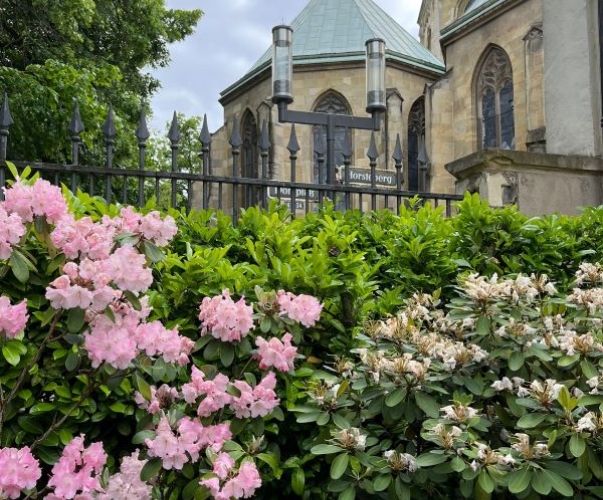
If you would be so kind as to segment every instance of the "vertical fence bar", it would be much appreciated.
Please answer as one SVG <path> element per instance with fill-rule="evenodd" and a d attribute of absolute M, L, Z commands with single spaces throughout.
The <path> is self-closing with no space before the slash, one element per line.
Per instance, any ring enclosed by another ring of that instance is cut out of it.
<path fill-rule="evenodd" d="M 398 193 L 396 197 L 396 212 L 399 216 L 400 211 L 400 207 L 402 200 L 400 193 L 404 182 L 402 169 L 403 155 L 401 144 L 400 134 L 397 134 L 396 142 L 394 150 L 392 157 L 395 163 L 396 175 L 396 189 Z"/>
<path fill-rule="evenodd" d="M 287 148 L 290 154 L 290 179 L 292 184 L 296 184 L 296 170 L 297 154 L 300 149 L 299 143 L 296 135 L 295 124 L 292 124 L 291 129 L 289 141 L 287 145 Z M 294 219 L 296 215 L 297 205 L 297 189 L 292 187 L 291 190 L 291 214 Z"/>
<path fill-rule="evenodd" d="M 206 180 L 210 173 L 211 151 L 211 135 L 208 128 L 207 115 L 204 115 L 202 130 L 200 136 L 200 140 L 202 144 L 202 173 L 205 179 L 203 182 L 202 197 L 202 208 L 205 210 L 209 208 L 209 199 L 211 191 L 211 184 Z M 220 201 L 221 199 L 221 184 L 220 186 Z"/>
<path fill-rule="evenodd" d="M 77 101 L 74 101 L 74 107 L 71 119 L 68 128 L 72 145 L 72 156 L 71 154 L 72 165 L 77 166 L 79 163 L 79 148 L 81 141 L 80 135 L 84 128 L 81 118 L 79 108 Z M 77 174 L 73 171 L 71 174 L 71 191 L 76 194 L 77 188 Z"/>
<path fill-rule="evenodd" d="M 350 130 L 346 128 L 342 151 L 343 157 L 344 166 L 343 177 L 343 183 L 346 188 L 344 195 L 345 210 L 349 210 L 352 208 L 351 203 L 351 194 L 349 190 L 350 182 L 350 172 L 351 158 L 353 153 L 352 148 L 351 138 L 351 134 Z"/>
<path fill-rule="evenodd" d="M 117 133 L 114 120 L 114 114 L 112 106 L 110 104 L 108 115 L 105 123 L 102 128 L 102 130 L 105 136 L 106 156 L 106 165 L 107 169 L 113 169 L 113 156 L 114 138 Z M 105 178 L 105 198 L 107 203 L 111 203 L 112 193 L 112 178 L 111 174 L 107 174 Z"/>
<path fill-rule="evenodd" d="M 2 104 L 0 108 L 0 160 L 6 160 L 7 158 L 8 139 L 9 133 L 9 128 L 14 122 L 10 111 L 9 104 L 8 94 L 4 92 Z M 3 182 L 0 188 L 4 187 Z"/>
<path fill-rule="evenodd" d="M 260 137 L 258 142 L 258 146 L 260 150 L 261 164 L 261 178 L 263 182 L 269 178 L 268 166 L 268 157 L 271 144 L 269 140 L 268 129 L 266 120 L 263 120 Z M 267 209 L 267 202 L 268 198 L 267 187 L 264 185 L 259 188 L 261 190 L 260 197 L 261 206 Z"/>
<path fill-rule="evenodd" d="M 367 152 L 367 156 L 370 160 L 370 164 L 371 188 L 374 189 L 376 188 L 376 167 L 378 155 L 374 131 L 371 134 L 370 146 Z M 371 196 L 371 205 L 373 212 L 377 207 L 376 198 L 376 194 L 372 193 Z"/>
<path fill-rule="evenodd" d="M 177 113 L 175 111 L 168 135 L 171 143 L 171 170 L 173 174 L 179 171 L 178 164 L 178 156 L 179 142 L 181 138 L 181 134 L 179 129 Z M 172 176 L 171 183 L 171 204 L 172 208 L 177 208 L 177 179 Z"/>
<path fill-rule="evenodd" d="M 138 170 L 141 171 L 145 170 L 146 156 L 146 142 L 150 136 L 147 125 L 145 108 L 142 108 L 138 126 L 135 133 L 138 141 L 139 154 L 138 155 Z M 141 174 L 138 178 L 138 203 L 141 208 L 144 204 L 144 184 L 145 178 Z"/>
<path fill-rule="evenodd" d="M 232 149 L 232 171 L 233 183 L 232 187 L 233 199 L 233 205 L 232 209 L 233 223 L 235 225 L 237 224 L 239 207 L 238 200 L 238 184 L 239 172 L 238 157 L 240 152 L 240 148 L 243 142 L 240 134 L 238 122 L 235 116 L 233 129 L 229 143 Z"/>
<path fill-rule="evenodd" d="M 319 205 L 323 205 L 323 200 L 324 192 L 322 188 L 326 183 L 325 155 L 327 151 L 326 149 L 326 145 L 324 141 L 324 136 L 322 133 L 318 135 L 318 139 L 315 143 L 315 148 L 314 152 L 316 156 L 316 161 L 318 172 L 318 201 Z"/>

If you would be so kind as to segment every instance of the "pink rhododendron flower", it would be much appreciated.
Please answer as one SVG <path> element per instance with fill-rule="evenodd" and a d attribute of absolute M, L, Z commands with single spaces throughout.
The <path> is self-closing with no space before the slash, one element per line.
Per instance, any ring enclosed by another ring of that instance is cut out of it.
<path fill-rule="evenodd" d="M 164 384 L 158 389 L 154 386 L 151 386 L 151 400 L 147 401 L 137 390 L 135 393 L 135 401 L 141 409 L 146 409 L 151 414 L 159 413 L 163 409 L 168 409 L 173 403 L 179 399 L 179 395 L 178 390 L 165 384 Z"/>
<path fill-rule="evenodd" d="M 12 255 L 12 247 L 19 242 L 20 238 L 25 234 L 26 230 L 25 226 L 21 218 L 16 213 L 8 214 L 4 208 L 4 205 L 0 203 L 0 260 L 6 260 Z"/>
<path fill-rule="evenodd" d="M 148 461 L 138 459 L 139 452 L 137 450 L 129 456 L 123 458 L 119 473 L 117 473 L 109 477 L 108 483 L 103 492 L 96 496 L 96 500 L 150 500 L 152 493 L 152 486 L 142 481 L 140 478 L 141 470 Z"/>
<path fill-rule="evenodd" d="M 105 362 L 119 369 L 126 369 L 129 365 L 136 357 L 138 353 L 134 333 L 127 323 L 118 318 L 114 323 L 109 317 L 102 315 L 98 315 L 93 321 L 90 326 L 90 330 L 84 333 L 84 346 L 86 350 L 94 368 Z"/>
<path fill-rule="evenodd" d="M 59 500 L 78 498 L 84 498 L 82 494 L 102 491 L 99 480 L 107 458 L 101 443 L 92 443 L 88 448 L 84 448 L 84 437 L 80 436 L 73 439 L 65 448 L 58 462 L 53 466 L 48 486 L 54 488 L 54 492 L 47 496 L 46 499 Z"/>
<path fill-rule="evenodd" d="M 186 365 L 189 361 L 188 355 L 192 350 L 195 344 L 192 340 L 178 334 L 178 328 L 168 330 L 159 320 L 147 323 L 143 323 L 138 326 L 135 336 L 138 348 L 143 351 L 150 357 L 160 355 L 168 363 L 176 363 L 180 365 Z"/>
<path fill-rule="evenodd" d="M 267 341 L 261 336 L 257 337 L 255 342 L 258 348 L 256 357 L 260 360 L 259 365 L 261 369 L 265 369 L 273 367 L 282 372 L 288 372 L 294 368 L 294 360 L 297 353 L 297 348 L 291 345 L 292 336 L 288 332 L 283 336 L 282 341 L 277 338 L 272 338 Z"/>
<path fill-rule="evenodd" d="M 80 257 L 87 257 L 94 260 L 107 259 L 114 244 L 114 238 L 116 233 L 115 228 L 108 225 L 94 222 L 90 217 L 86 217 L 76 220 L 72 214 L 68 214 L 60 219 L 55 228 L 50 235 L 54 245 L 61 250 L 69 258 L 74 259 Z"/>
<path fill-rule="evenodd" d="M 49 223 L 54 223 L 67 213 L 67 205 L 60 188 L 52 185 L 47 181 L 39 178 L 33 185 L 29 186 L 22 184 L 19 180 L 12 186 L 4 191 L 5 197 L 4 203 L 6 211 L 18 214 L 24 222 L 29 222 L 33 221 L 34 216 L 45 216 Z"/>
<path fill-rule="evenodd" d="M 211 494 L 215 500 L 228 500 L 242 498 L 249 498 L 254 495 L 255 490 L 261 486 L 261 478 L 254 463 L 250 461 L 246 461 L 241 464 L 237 474 L 231 477 L 220 486 L 220 479 L 226 479 L 217 477 L 201 480 L 199 484 L 209 489 Z"/>
<path fill-rule="evenodd" d="M 146 267 L 146 257 L 130 246 L 124 246 L 117 249 L 106 261 L 105 269 L 107 273 L 118 288 L 134 292 L 146 292 L 148 288 L 153 282 L 152 271 Z"/>
<path fill-rule="evenodd" d="M 235 461 L 229 454 L 225 452 L 220 452 L 217 456 L 214 461 L 212 470 L 215 475 L 219 478 L 223 480 L 229 475 L 235 465 Z"/>
<path fill-rule="evenodd" d="M 281 314 L 284 314 L 291 319 L 300 323 L 306 327 L 311 327 L 319 320 L 322 309 L 322 305 L 315 297 L 301 294 L 297 296 L 291 293 L 280 290 L 277 296 L 278 303 L 282 311 Z"/>
<path fill-rule="evenodd" d="M 25 300 L 15 305 L 10 305 L 10 300 L 6 297 L 0 295 L 0 335 L 4 333 L 9 339 L 14 337 L 25 329 L 26 324 L 29 317 L 27 313 L 27 302 Z"/>
<path fill-rule="evenodd" d="M 223 408 L 231 402 L 231 396 L 227 391 L 229 385 L 229 381 L 228 377 L 222 374 L 217 374 L 213 380 L 205 380 L 205 374 L 193 365 L 191 373 L 191 382 L 187 383 L 182 386 L 182 393 L 184 398 L 187 403 L 191 404 L 195 402 L 199 396 L 205 396 L 198 407 L 197 412 L 199 416 L 206 417 Z"/>
<path fill-rule="evenodd" d="M 0 497 L 4 498 L 15 499 L 20 498 L 21 490 L 34 488 L 38 479 L 41 477 L 41 471 L 38 460 L 33 457 L 29 447 L 24 447 L 20 449 L 12 448 L 0 448 Z"/>
<path fill-rule="evenodd" d="M 103 216 L 103 223 L 114 228 L 118 234 L 131 234 L 140 236 L 152 242 L 161 247 L 167 245 L 177 232 L 177 227 L 175 221 L 171 216 L 167 216 L 162 219 L 159 212 L 153 211 L 145 215 L 137 213 L 130 207 L 123 207 L 120 212 L 120 217 L 116 217 L 112 219 L 107 216 Z"/>
<path fill-rule="evenodd" d="M 232 342 L 239 341 L 251 331 L 253 327 L 253 310 L 251 306 L 246 305 L 243 297 L 235 303 L 231 298 L 228 290 L 226 288 L 222 293 L 222 295 L 211 298 L 205 297 L 201 303 L 199 318 L 202 322 L 203 326 L 201 332 L 202 336 L 211 333 L 216 338 L 226 342 Z"/>
<path fill-rule="evenodd" d="M 273 372 L 269 372 L 257 386 L 253 388 L 244 381 L 236 381 L 232 384 L 240 392 L 240 396 L 232 396 L 232 400 L 230 404 L 231 409 L 234 411 L 237 418 L 253 418 L 267 415 L 278 405 L 279 401 L 274 390 L 276 383 L 276 378 Z"/>

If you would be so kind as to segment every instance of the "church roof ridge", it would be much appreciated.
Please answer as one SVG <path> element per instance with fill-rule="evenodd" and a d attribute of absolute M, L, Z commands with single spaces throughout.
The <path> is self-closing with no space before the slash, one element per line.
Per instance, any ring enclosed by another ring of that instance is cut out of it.
<path fill-rule="evenodd" d="M 311 0 L 290 24 L 294 31 L 293 44 L 293 65 L 340 62 L 362 60 L 365 56 L 365 41 L 371 38 L 382 38 L 386 43 L 386 58 L 438 73 L 444 73 L 444 65 L 432 53 L 413 37 L 388 14 L 371 0 Z M 273 47 L 269 47 L 244 76 L 221 93 L 223 97 L 235 90 L 270 66 Z"/>

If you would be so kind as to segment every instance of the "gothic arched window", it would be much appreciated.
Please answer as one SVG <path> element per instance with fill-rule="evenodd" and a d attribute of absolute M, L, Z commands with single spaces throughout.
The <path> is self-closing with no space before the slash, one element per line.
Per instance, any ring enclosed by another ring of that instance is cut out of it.
<path fill-rule="evenodd" d="M 242 137 L 243 143 L 241 149 L 241 176 L 247 178 L 259 178 L 258 163 L 258 152 L 257 147 L 258 139 L 256 119 L 248 109 L 244 115 L 241 123 Z M 256 203 L 255 189 L 254 186 L 244 186 L 243 202 L 245 206 L 250 206 Z"/>
<path fill-rule="evenodd" d="M 318 112 L 349 115 L 350 111 L 348 106 L 343 97 L 333 91 L 329 91 L 322 97 L 314 107 L 314 111 Z M 343 147 L 345 139 L 346 131 L 345 127 L 335 127 L 335 164 L 339 166 L 343 165 Z M 314 154 L 313 182 L 320 184 L 326 184 L 326 157 L 323 166 L 323 171 L 319 172 L 316 152 Z M 323 144 L 327 145 L 326 126 L 315 126 L 313 130 L 313 151 L 315 150 L 319 140 L 322 138 Z"/>
<path fill-rule="evenodd" d="M 506 53 L 498 47 L 491 47 L 483 59 L 478 71 L 476 81 L 476 94 L 478 130 L 478 143 L 480 148 L 492 148 L 515 149 L 514 110 L 514 99 L 512 70 L 510 61 Z"/>
<path fill-rule="evenodd" d="M 425 142 L 425 102 L 423 97 L 419 97 L 412 105 L 409 116 L 408 129 L 408 170 L 407 168 L 408 181 L 407 186 L 410 191 L 427 191 L 425 176 L 420 175 L 420 168 L 426 169 L 428 165 L 419 165 L 419 154 Z"/>

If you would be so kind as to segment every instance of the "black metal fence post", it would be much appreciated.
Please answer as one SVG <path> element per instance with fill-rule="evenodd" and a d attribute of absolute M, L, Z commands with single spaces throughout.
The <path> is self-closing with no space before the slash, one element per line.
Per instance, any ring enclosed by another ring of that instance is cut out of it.
<path fill-rule="evenodd" d="M 290 179 L 292 184 L 296 184 L 296 170 L 297 154 L 300 149 L 299 143 L 296 135 L 295 124 L 292 124 L 289 140 L 287 147 L 290 154 Z M 291 188 L 291 205 L 290 210 L 293 218 L 295 217 L 297 208 L 297 188 Z"/>
<path fill-rule="evenodd" d="M 233 221 L 236 225 L 238 218 L 239 205 L 238 200 L 238 191 L 239 181 L 238 183 L 239 173 L 238 157 L 240 153 L 240 148 L 243 143 L 240 133 L 238 122 L 235 117 L 233 129 L 229 143 L 232 149 L 232 176 L 233 180 L 232 189 L 232 198 L 233 202 L 232 211 Z"/>
<path fill-rule="evenodd" d="M 147 125 L 146 118 L 146 112 L 142 107 L 138 126 L 135 133 L 138 143 L 139 152 L 138 157 L 138 170 L 145 170 L 146 164 L 146 143 L 150 136 Z M 139 206 L 144 206 L 144 177 L 138 177 L 138 200 Z"/>
<path fill-rule="evenodd" d="M 202 173 L 204 177 L 202 195 L 203 196 L 202 203 L 202 208 L 205 210 L 209 208 L 209 199 L 211 191 L 211 184 L 205 179 L 210 175 L 211 145 L 212 138 L 208 127 L 207 116 L 205 113 L 200 138 L 202 146 Z"/>

